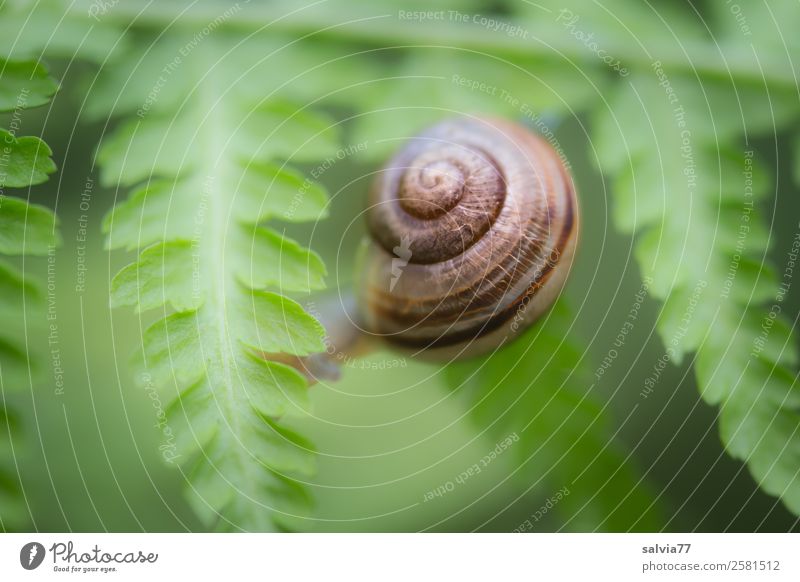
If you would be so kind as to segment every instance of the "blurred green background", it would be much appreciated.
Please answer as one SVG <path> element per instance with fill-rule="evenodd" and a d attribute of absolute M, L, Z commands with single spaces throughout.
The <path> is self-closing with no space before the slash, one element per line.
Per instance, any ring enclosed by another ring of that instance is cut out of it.
<path fill-rule="evenodd" d="M 64 84 L 51 108 L 24 112 L 25 133 L 42 135 L 53 149 L 59 172 L 47 183 L 32 190 L 32 200 L 58 209 L 65 244 L 57 251 L 57 307 L 66 387 L 63 396 L 55 395 L 51 374 L 44 374 L 31 395 L 20 396 L 18 402 L 34 411 L 35 424 L 27 424 L 24 447 L 17 457 L 33 525 L 39 531 L 184 531 L 202 527 L 183 499 L 181 474 L 161 463 L 154 412 L 146 392 L 133 386 L 128 362 L 151 315 L 141 319 L 129 309 L 109 310 L 109 279 L 134 256 L 103 250 L 102 219 L 118 197 L 127 194 L 98 187 L 91 157 L 105 129 L 104 123 L 75 123 L 83 74 L 93 67 L 82 64 L 53 60 L 49 68 Z M 319 531 L 510 531 L 537 510 L 553 491 L 534 490 L 515 501 L 519 491 L 506 479 L 513 468 L 510 457 L 501 457 L 486 470 L 443 497 L 424 502 L 424 494 L 458 475 L 495 446 L 495 440 L 479 433 L 444 384 L 437 366 L 404 359 L 405 365 L 386 373 L 354 365 L 339 383 L 311 388 L 314 416 L 293 423 L 320 448 L 318 474 L 308 482 L 317 507 L 308 529 Z M 665 369 L 654 395 L 643 401 L 638 392 L 664 348 L 653 331 L 659 305 L 647 299 L 631 337 L 596 389 L 608 401 L 614 431 L 637 403 L 638 407 L 616 436 L 633 453 L 631 461 L 659 493 L 667 518 L 665 530 L 798 531 L 797 520 L 777 500 L 760 492 L 745 468 L 724 454 L 715 425 L 716 411 L 701 402 L 689 361 Z M 614 231 L 607 187 L 588 158 L 584 130 L 577 118 L 557 126 L 557 137 L 572 164 L 582 206 L 582 246 L 567 289 L 593 371 L 608 350 L 642 283 L 636 265 L 631 259 L 632 239 Z M 334 196 L 329 219 L 314 227 L 293 226 L 288 233 L 307 242 L 326 259 L 330 284 L 348 284 L 354 247 L 365 228 L 358 217 L 366 195 L 367 181 L 349 182 L 375 169 L 374 163 L 348 157 L 324 174 L 323 181 Z M 783 147 L 789 131 L 754 144 L 768 166 L 777 169 L 777 198 L 765 214 L 775 216 L 773 254 L 778 263 L 794 237 L 800 210 L 799 194 L 791 179 L 792 164 Z M 75 292 L 80 214 L 88 214 L 86 291 Z M 96 179 L 88 213 L 78 207 L 88 176 Z M 783 312 L 795 319 L 800 307 L 800 297 L 791 293 Z M 536 524 L 539 531 L 556 530 L 562 526 L 552 514 Z M 45 272 L 44 259 L 26 259 L 26 270 Z M 404 356 L 377 353 L 375 360 Z"/>

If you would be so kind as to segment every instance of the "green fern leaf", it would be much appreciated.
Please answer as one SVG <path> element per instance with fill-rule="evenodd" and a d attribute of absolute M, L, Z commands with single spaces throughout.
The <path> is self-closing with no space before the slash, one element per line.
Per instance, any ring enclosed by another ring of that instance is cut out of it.
<path fill-rule="evenodd" d="M 631 76 L 630 86 L 617 88 L 608 109 L 597 116 L 595 133 L 600 169 L 615 178 L 616 222 L 623 231 L 637 232 L 636 257 L 643 275 L 652 279 L 651 293 L 665 302 L 657 324 L 669 359 L 679 363 L 688 352 L 696 352 L 696 371 L 701 393 L 706 402 L 720 407 L 719 430 L 728 453 L 746 463 L 761 489 L 782 499 L 793 512 L 800 513 L 800 400 L 795 384 L 796 355 L 792 330 L 779 314 L 781 276 L 764 264 L 770 239 L 757 202 L 770 188 L 754 153 L 746 147 L 738 155 L 717 145 L 742 133 L 769 130 L 769 124 L 758 114 L 734 115 L 738 98 L 745 108 L 758 92 L 753 86 L 737 93 L 725 92 L 726 82 L 705 81 L 701 84 L 680 75 L 640 75 Z M 796 108 L 778 94 L 772 103 L 772 118 L 786 120 L 797 114 Z M 767 300 L 772 307 L 762 307 Z"/>
<path fill-rule="evenodd" d="M 257 46 L 247 46 L 247 56 L 235 52 L 236 40 L 221 35 L 206 39 L 196 51 L 185 55 L 178 50 L 192 41 L 190 37 L 154 45 L 153 56 L 121 60 L 102 83 L 105 91 L 112 91 L 120 70 L 160 71 L 165 54 L 181 55 L 180 70 L 168 80 L 187 97 L 169 114 L 166 102 L 141 111 L 140 120 L 124 124 L 103 143 L 98 153 L 104 184 L 137 185 L 128 200 L 117 205 L 104 222 L 109 248 L 142 248 L 137 261 L 120 271 L 112 282 L 112 304 L 175 311 L 149 328 L 143 337 L 143 373 L 168 402 L 167 419 L 177 447 L 169 456 L 181 466 L 187 478 L 190 502 L 205 521 L 223 529 L 257 530 L 298 527 L 300 516 L 307 511 L 308 498 L 294 479 L 312 473 L 314 447 L 279 424 L 286 414 L 302 414 L 307 406 L 305 379 L 291 367 L 262 359 L 264 354 L 306 355 L 324 350 L 322 326 L 295 301 L 267 290 L 306 292 L 324 287 L 325 268 L 318 255 L 259 223 L 273 217 L 294 221 L 317 219 L 326 212 L 327 197 L 320 185 L 285 167 L 279 160 L 309 161 L 335 156 L 339 138 L 327 116 L 298 107 L 284 99 L 251 101 L 237 86 L 262 87 L 262 97 L 271 91 L 257 71 L 234 83 L 224 59 L 249 58 Z M 139 82 L 151 85 L 159 79 L 138 72 Z"/>
<path fill-rule="evenodd" d="M 265 361 L 236 346 L 226 346 L 227 354 L 219 354 L 220 346 L 206 330 L 217 324 L 206 310 L 177 313 L 155 324 L 147 330 L 144 340 L 147 369 L 165 402 L 169 402 L 167 417 L 177 445 L 172 457 L 188 468 L 191 485 L 190 501 L 200 516 L 224 529 L 247 528 L 274 529 L 268 523 L 270 518 L 281 524 L 289 522 L 304 502 L 303 494 L 287 480 L 286 474 L 307 475 L 313 471 L 313 448 L 301 438 L 281 428 L 274 419 L 304 411 L 308 406 L 305 381 L 301 375 L 287 366 Z M 283 505 L 286 500 L 293 501 L 289 507 Z M 318 348 L 313 340 L 309 347 Z"/>
<path fill-rule="evenodd" d="M 42 183 L 47 180 L 48 176 L 56 170 L 55 164 L 50 157 L 52 153 L 49 147 L 41 140 L 35 137 L 23 137 L 17 138 L 9 132 L 0 128 L 0 137 L 3 141 L 4 147 L 4 155 L 0 171 L 0 188 L 11 187 L 18 188 Z"/>
<path fill-rule="evenodd" d="M 19 455 L 19 451 L 14 451 L 11 445 L 12 439 L 16 442 L 21 429 L 19 420 L 4 402 L 0 401 L 0 532 L 14 531 L 20 528 L 30 519 L 22 498 L 22 493 L 17 476 L 14 460 Z"/>
<path fill-rule="evenodd" d="M 0 531 L 13 531 L 23 527 L 29 519 L 22 498 L 22 491 L 19 483 L 17 465 L 20 454 L 22 431 L 20 414 L 16 410 L 15 397 L 28 382 L 28 374 L 35 369 L 36 363 L 21 339 L 26 337 L 25 321 L 19 315 L 25 305 L 30 316 L 31 303 L 41 298 L 35 286 L 10 264 L 0 260 L 0 296 L 4 297 L 0 305 Z"/>
<path fill-rule="evenodd" d="M 12 255 L 17 254 L 44 255 L 55 245 L 60 244 L 60 236 L 57 230 L 58 223 L 52 211 L 42 206 L 30 204 L 15 198 L 1 197 L 0 202 L 0 253 Z"/>
<path fill-rule="evenodd" d="M 36 304 L 41 302 L 41 294 L 37 286 L 28 279 L 15 267 L 0 260 L 0 291 L 4 300 L 0 306 L 0 369 L 4 391 L 15 391 L 22 385 L 27 383 L 27 373 L 36 363 L 31 360 L 29 350 L 24 341 L 26 335 L 25 319 L 18 316 L 24 307 L 32 315 Z"/>
<path fill-rule="evenodd" d="M 40 255 L 45 254 L 50 246 L 58 243 L 57 222 L 53 212 L 42 206 L 30 204 L 20 199 L 0 195 L 0 254 L 29 254 Z M 23 137 L 17 138 L 9 132 L 0 128 L 0 139 L 4 145 L 3 154 L 0 158 L 0 193 L 7 188 L 20 188 L 44 182 L 56 168 L 50 156 L 52 152 L 43 141 L 35 137 Z M 0 84 L 4 80 L 0 76 Z"/>
<path fill-rule="evenodd" d="M 490 356 L 450 366 L 448 370 L 452 386 L 463 396 L 478 427 L 500 439 L 515 431 L 522 442 L 513 448 L 516 460 L 514 479 L 523 495 L 532 491 L 543 502 L 565 488 L 569 492 L 553 507 L 565 529 L 577 531 L 652 531 L 661 527 L 660 510 L 652 492 L 637 476 L 619 444 L 613 441 L 606 417 L 605 407 L 601 407 L 581 364 L 581 344 L 563 333 L 572 326 L 569 310 L 559 301 L 546 318 L 513 343 Z M 542 528 L 553 527 L 545 523 Z"/>

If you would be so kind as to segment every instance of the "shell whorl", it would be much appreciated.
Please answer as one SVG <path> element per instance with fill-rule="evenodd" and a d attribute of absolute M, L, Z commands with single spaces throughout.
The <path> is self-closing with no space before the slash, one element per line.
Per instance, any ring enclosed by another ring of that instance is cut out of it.
<path fill-rule="evenodd" d="M 365 330 L 410 348 L 428 349 L 467 344 L 470 354 L 485 351 L 498 341 L 509 339 L 539 316 L 554 300 L 563 284 L 572 259 L 577 230 L 577 204 L 571 180 L 554 149 L 524 127 L 497 119 L 456 118 L 436 125 L 408 141 L 378 175 L 371 190 L 367 218 L 372 244 L 367 245 L 360 269 L 359 296 Z"/>

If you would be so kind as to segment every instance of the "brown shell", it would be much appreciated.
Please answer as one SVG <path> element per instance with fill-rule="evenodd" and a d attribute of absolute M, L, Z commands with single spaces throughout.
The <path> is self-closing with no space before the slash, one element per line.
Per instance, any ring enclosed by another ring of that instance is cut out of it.
<path fill-rule="evenodd" d="M 357 285 L 362 323 L 366 331 L 426 355 L 443 356 L 483 353 L 510 339 L 536 320 L 554 301 L 563 285 L 572 262 L 577 236 L 578 208 L 573 183 L 560 158 L 550 145 L 520 125 L 498 119 L 458 118 L 444 121 L 408 141 L 378 175 L 371 190 L 367 217 L 372 243 L 364 246 Z"/>

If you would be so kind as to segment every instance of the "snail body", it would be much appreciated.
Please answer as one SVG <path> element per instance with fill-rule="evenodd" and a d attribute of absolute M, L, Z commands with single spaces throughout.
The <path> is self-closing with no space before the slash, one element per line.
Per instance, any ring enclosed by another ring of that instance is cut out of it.
<path fill-rule="evenodd" d="M 499 119 L 457 118 L 436 125 L 408 141 L 377 176 L 369 195 L 367 215 L 369 239 L 362 247 L 356 284 L 358 323 L 364 331 L 426 357 L 444 358 L 485 353 L 512 339 L 547 311 L 561 291 L 572 263 L 578 233 L 578 205 L 571 179 L 560 158 L 549 144 L 520 125 Z"/>

